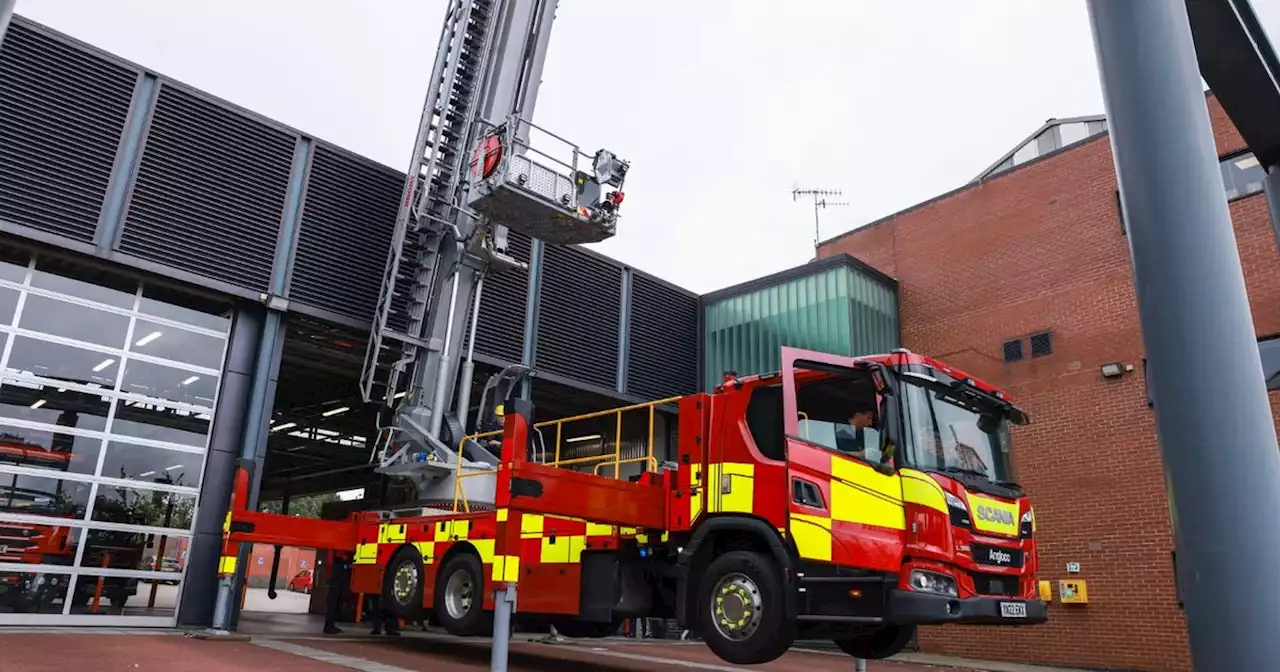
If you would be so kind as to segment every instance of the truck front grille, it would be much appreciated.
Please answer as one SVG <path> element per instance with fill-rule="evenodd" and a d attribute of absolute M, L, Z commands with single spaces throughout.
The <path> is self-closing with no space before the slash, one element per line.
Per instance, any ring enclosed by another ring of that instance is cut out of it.
<path fill-rule="evenodd" d="M 970 572 L 977 593 L 981 595 L 990 595 L 1014 597 L 1019 594 L 1019 582 L 1017 576 L 1007 576 L 974 572 Z"/>

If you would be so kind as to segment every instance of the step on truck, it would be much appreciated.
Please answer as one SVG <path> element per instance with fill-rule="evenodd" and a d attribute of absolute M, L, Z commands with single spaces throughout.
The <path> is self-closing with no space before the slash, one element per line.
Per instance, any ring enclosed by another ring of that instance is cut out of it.
<path fill-rule="evenodd" d="M 995 387 L 933 359 L 903 350 L 858 359 L 783 347 L 779 372 L 741 377 L 729 374 L 714 391 L 566 419 L 537 422 L 530 401 L 503 399 L 501 430 L 465 437 L 462 442 L 502 442 L 493 470 L 458 473 L 453 504 L 404 513 L 360 511 L 345 521 L 313 521 L 245 511 L 248 473 L 239 473 L 228 521 L 223 570 L 233 571 L 237 544 L 255 542 L 316 547 L 351 555 L 353 593 L 381 595 L 382 604 L 404 620 L 428 617 L 454 635 L 489 635 L 496 591 L 518 586 L 516 619 L 525 626 L 551 626 L 570 638 L 613 635 L 625 618 L 675 618 L 730 664 L 760 664 L 779 657 L 798 639 L 829 639 L 855 658 L 882 659 L 900 651 L 923 624 L 1032 625 L 1046 621 L 1046 605 L 1037 598 L 1035 520 L 1031 502 L 1011 477 L 1010 424 L 1027 424 L 1028 416 Z M 616 415 L 618 432 L 595 456 L 565 458 L 568 422 Z M 663 455 L 654 450 L 654 410 L 670 406 L 678 408 L 676 439 Z M 647 447 L 623 455 L 623 415 L 649 414 Z M 466 480 L 493 479 L 492 506 L 468 501 Z"/>

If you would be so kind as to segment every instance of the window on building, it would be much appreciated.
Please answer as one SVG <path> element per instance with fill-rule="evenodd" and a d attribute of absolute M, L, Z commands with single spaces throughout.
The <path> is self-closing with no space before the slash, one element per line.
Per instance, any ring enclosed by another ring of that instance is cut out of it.
<path fill-rule="evenodd" d="M 1036 357 L 1046 356 L 1052 354 L 1052 341 L 1050 333 L 1045 332 L 1030 336 L 1031 356 Z"/>
<path fill-rule="evenodd" d="M 1006 341 L 1003 345 L 1003 356 L 1004 362 L 1009 363 L 1022 360 L 1024 356 L 1023 340 L 1019 339 Z"/>
<path fill-rule="evenodd" d="M 1220 160 L 1220 168 L 1228 200 L 1242 197 L 1261 192 L 1263 188 L 1265 171 L 1256 157 L 1251 153 L 1243 153 Z"/>
<path fill-rule="evenodd" d="M 126 616 L 153 619 L 156 625 L 172 625 L 177 598 L 146 598 L 147 590 L 130 586 L 157 580 L 178 584 L 184 569 L 184 550 L 194 533 L 194 516 L 230 325 L 223 307 L 143 288 L 133 280 L 55 257 L 29 257 L 0 249 L 0 527 L 42 530 L 57 542 L 58 552 L 37 562 L 59 564 L 57 593 L 18 606 L 17 611 L 70 615 Z M 32 572 L 30 579 L 51 576 Z"/>
<path fill-rule="evenodd" d="M 1273 336 L 1259 341 L 1259 348 L 1264 376 L 1268 390 L 1275 390 L 1280 389 L 1280 336 Z"/>

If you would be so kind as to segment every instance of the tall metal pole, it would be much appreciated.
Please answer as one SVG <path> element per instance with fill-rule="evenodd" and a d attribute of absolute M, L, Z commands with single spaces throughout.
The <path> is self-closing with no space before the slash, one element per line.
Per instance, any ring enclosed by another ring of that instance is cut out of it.
<path fill-rule="evenodd" d="M 1223 189 L 1185 4 L 1168 0 L 1088 1 L 1088 5 L 1133 264 L 1139 311 L 1156 403 L 1154 410 L 1181 543 L 1179 556 L 1192 654 L 1196 669 L 1229 672 L 1280 669 L 1280 647 L 1274 644 L 1280 628 L 1280 583 L 1274 581 L 1280 562 L 1280 455 L 1238 252 Z"/>
<path fill-rule="evenodd" d="M 3 47 L 4 38 L 11 21 L 14 10 L 16 4 L 16 0 L 0 0 L 0 47 Z"/>

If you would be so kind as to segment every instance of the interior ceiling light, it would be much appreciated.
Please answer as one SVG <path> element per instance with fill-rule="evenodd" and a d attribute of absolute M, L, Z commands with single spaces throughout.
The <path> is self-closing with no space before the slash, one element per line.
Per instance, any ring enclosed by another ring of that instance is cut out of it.
<path fill-rule="evenodd" d="M 139 473 L 138 478 L 145 478 L 153 475 L 156 473 L 153 469 L 152 471 L 148 471 L 140 474 Z"/>
<path fill-rule="evenodd" d="M 337 415 L 345 412 L 350 410 L 350 408 L 346 406 L 345 406 L 323 412 L 322 415 L 324 417 L 329 417 Z"/>
<path fill-rule="evenodd" d="M 42 398 L 30 405 L 30 409 L 39 409 L 47 403 L 47 400 Z"/>
<path fill-rule="evenodd" d="M 199 380 L 201 376 L 192 376 L 182 381 L 181 385 L 185 386 L 193 383 Z"/>
<path fill-rule="evenodd" d="M 162 332 L 154 331 L 135 342 L 135 347 L 140 347 L 145 346 L 154 341 L 162 336 Z"/>
<path fill-rule="evenodd" d="M 167 471 L 171 471 L 176 469 L 183 468 L 184 465 L 180 464 L 176 464 L 165 468 L 166 473 Z"/>
<path fill-rule="evenodd" d="M 271 428 L 270 432 L 274 432 L 295 427 L 298 426 L 293 422 L 289 422 Z"/>
<path fill-rule="evenodd" d="M 589 435 L 570 438 L 566 439 L 566 443 L 572 443 L 585 441 L 598 439 L 602 438 L 600 434 L 592 434 L 594 435 Z"/>
<path fill-rule="evenodd" d="M 96 366 L 91 370 L 94 372 L 100 372 L 114 364 L 116 360 L 112 358 L 108 358 Z"/>

